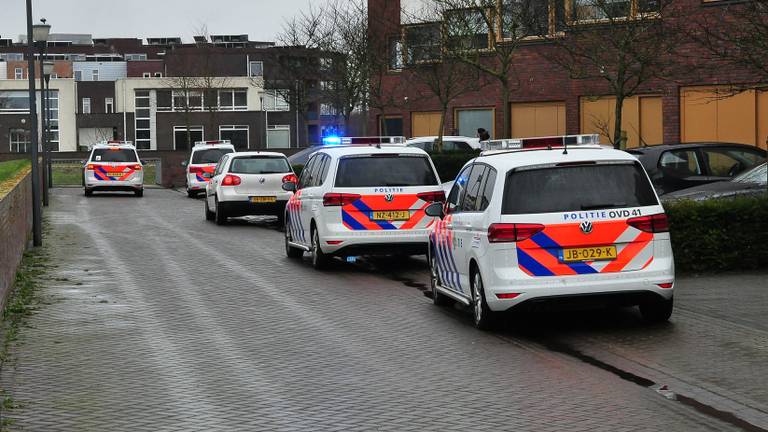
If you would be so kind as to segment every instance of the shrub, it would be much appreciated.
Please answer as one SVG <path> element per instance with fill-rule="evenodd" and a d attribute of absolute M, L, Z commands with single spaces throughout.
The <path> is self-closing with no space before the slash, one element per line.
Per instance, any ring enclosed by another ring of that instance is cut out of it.
<path fill-rule="evenodd" d="M 479 155 L 479 152 L 451 152 L 439 153 L 429 153 L 442 182 L 453 181 L 458 173 L 465 163 Z"/>
<path fill-rule="evenodd" d="M 664 204 L 670 223 L 670 231 L 677 270 L 684 272 L 714 272 L 728 270 L 750 270 L 768 267 L 768 231 L 765 226 L 768 219 L 768 195 L 758 195 L 703 201 L 683 201 Z"/>

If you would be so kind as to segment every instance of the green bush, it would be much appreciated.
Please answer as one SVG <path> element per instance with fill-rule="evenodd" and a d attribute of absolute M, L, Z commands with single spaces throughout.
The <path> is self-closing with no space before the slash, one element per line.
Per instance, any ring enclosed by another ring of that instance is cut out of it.
<path fill-rule="evenodd" d="M 464 164 L 479 155 L 479 151 L 477 152 L 460 152 L 430 153 L 430 156 L 438 172 L 440 178 L 442 182 L 453 181 Z"/>
<path fill-rule="evenodd" d="M 665 209 L 670 221 L 670 231 L 677 270 L 683 272 L 713 272 L 731 270 L 740 270 L 765 269 L 768 265 L 768 230 L 765 225 L 768 220 L 768 195 L 762 195 L 727 199 L 700 201 L 683 201 L 665 204 Z"/>

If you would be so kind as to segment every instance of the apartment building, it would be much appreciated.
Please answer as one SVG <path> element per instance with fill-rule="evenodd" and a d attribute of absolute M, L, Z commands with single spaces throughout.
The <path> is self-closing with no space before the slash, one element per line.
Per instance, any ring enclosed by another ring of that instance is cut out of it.
<path fill-rule="evenodd" d="M 147 38 L 96 39 L 86 34 L 51 34 L 45 59 L 55 62 L 55 72 L 51 79 L 52 98 L 57 108 L 55 151 L 78 151 L 104 139 L 123 138 L 135 142 L 138 148 L 146 150 L 187 150 L 197 140 L 230 139 L 237 148 L 247 149 L 303 147 L 319 141 L 324 127 L 336 127 L 340 119 L 322 112 L 322 100 L 303 98 L 304 106 L 289 103 L 292 88 L 318 88 L 323 76 L 303 76 L 299 82 L 285 83 L 279 75 L 280 66 L 288 56 L 314 61 L 332 55 L 299 47 L 277 47 L 271 42 L 250 41 L 247 35 L 216 35 L 186 44 L 178 37 Z M 23 90 L 27 88 L 26 50 L 20 42 L 0 41 L 0 152 L 19 152 L 28 150 L 29 135 Z"/>
<path fill-rule="evenodd" d="M 742 143 L 766 148 L 768 140 L 768 92 L 752 90 L 730 95 L 723 83 L 736 82 L 746 86 L 760 83 L 759 78 L 737 67 L 720 65 L 707 59 L 706 52 L 691 41 L 684 41 L 685 61 L 695 73 L 682 73 L 664 80 L 650 80 L 624 103 L 622 128 L 626 133 L 629 146 L 711 141 Z M 568 72 L 549 61 L 546 53 L 557 48 L 547 38 L 534 36 L 520 42 L 516 49 L 513 81 L 515 85 L 509 95 L 509 105 L 505 110 L 501 88 L 495 80 L 481 90 L 464 94 L 450 103 L 443 133 L 475 136 L 477 128 L 484 128 L 495 138 L 503 138 L 504 112 L 508 113 L 512 137 L 540 136 L 599 132 L 607 143 L 606 130 L 612 130 L 615 100 L 605 79 L 572 80 Z M 414 97 L 414 84 L 409 82 L 408 66 L 416 58 L 439 62 L 441 33 L 446 30 L 446 22 L 414 22 L 408 14 L 403 13 L 400 0 L 369 0 L 370 32 L 377 38 L 385 37 L 389 68 L 382 80 L 382 92 L 396 103 L 381 111 L 371 110 L 368 129 L 409 136 L 428 136 L 436 134 L 440 124 L 440 105 L 435 97 Z M 590 3 L 578 0 L 550 0 L 539 2 L 535 12 L 550 23 L 544 29 L 551 35 L 563 34 L 555 20 Z M 735 2 L 715 0 L 673 0 L 675 5 L 693 17 L 716 13 Z M 626 0 L 609 3 L 626 9 L 628 14 L 643 14 L 643 7 L 659 6 L 659 2 Z M 508 43 L 502 30 L 496 33 L 499 40 L 490 40 L 488 31 L 478 33 L 472 43 L 479 43 L 490 53 L 497 44 Z M 496 20 L 503 20 L 504 12 L 518 3 L 512 0 L 497 0 Z M 419 35 L 432 32 L 436 44 L 417 42 Z M 490 63 L 495 57 L 487 55 Z"/>

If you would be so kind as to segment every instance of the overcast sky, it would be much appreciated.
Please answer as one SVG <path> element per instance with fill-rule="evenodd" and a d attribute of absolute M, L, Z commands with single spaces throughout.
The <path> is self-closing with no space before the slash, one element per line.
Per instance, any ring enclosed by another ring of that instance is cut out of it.
<path fill-rule="evenodd" d="M 161 37 L 180 36 L 186 41 L 191 41 L 195 30 L 202 24 L 207 25 L 209 34 L 248 34 L 251 40 L 273 40 L 280 31 L 285 18 L 292 16 L 312 3 L 319 6 L 327 0 L 87 0 L 33 0 L 33 14 L 35 21 L 44 16 L 52 26 L 52 33 L 91 33 L 95 38 L 116 37 Z M 25 0 L 0 0 L 2 11 L 0 15 L 0 34 L 4 38 L 11 38 L 16 41 L 19 35 L 25 32 Z"/>

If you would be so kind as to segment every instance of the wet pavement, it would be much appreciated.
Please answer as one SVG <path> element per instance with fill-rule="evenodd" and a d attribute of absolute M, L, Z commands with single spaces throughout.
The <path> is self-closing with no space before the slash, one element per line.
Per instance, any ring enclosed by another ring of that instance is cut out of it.
<path fill-rule="evenodd" d="M 10 430 L 51 431 L 455 430 L 627 430 L 760 430 L 768 427 L 768 320 L 764 275 L 731 275 L 679 280 L 676 311 L 670 324 L 647 327 L 633 310 L 550 313 L 514 317 L 500 330 L 487 334 L 474 329 L 467 314 L 456 308 L 436 308 L 423 294 L 427 278 L 422 259 L 362 261 L 354 264 L 337 262 L 329 272 L 317 273 L 307 263 L 284 258 L 283 237 L 271 219 L 254 219 L 220 227 L 204 220 L 202 202 L 170 190 L 147 190 L 142 200 L 127 196 L 97 196 L 87 200 L 78 189 L 56 189 L 47 215 L 53 231 L 46 240 L 55 268 L 40 293 L 46 304 L 30 318 L 2 371 L 2 385 L 20 407 L 2 414 L 15 420 Z"/>

